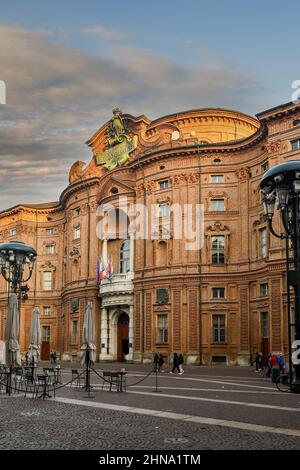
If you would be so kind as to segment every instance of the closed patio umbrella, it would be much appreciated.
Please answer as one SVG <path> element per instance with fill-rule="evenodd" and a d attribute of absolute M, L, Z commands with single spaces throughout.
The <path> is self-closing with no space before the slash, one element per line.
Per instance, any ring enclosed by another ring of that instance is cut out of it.
<path fill-rule="evenodd" d="M 85 316 L 83 325 L 82 344 L 80 357 L 81 361 L 81 365 L 87 367 L 93 364 L 96 360 L 96 347 L 94 343 L 94 324 L 93 315 L 92 302 L 88 302 Z"/>
<path fill-rule="evenodd" d="M 40 328 L 40 322 L 39 311 L 38 306 L 34 307 L 32 321 L 30 331 L 30 342 L 28 352 L 28 356 L 29 362 L 33 364 L 34 365 L 36 365 L 38 360 L 40 356 L 40 341 L 41 337 Z"/>
<path fill-rule="evenodd" d="M 16 293 L 11 293 L 9 299 L 9 303 L 8 312 L 5 329 L 6 353 L 6 366 L 11 368 L 14 367 L 19 367 L 22 365 L 19 344 L 19 333 L 20 329 L 19 320 L 18 299 Z"/>

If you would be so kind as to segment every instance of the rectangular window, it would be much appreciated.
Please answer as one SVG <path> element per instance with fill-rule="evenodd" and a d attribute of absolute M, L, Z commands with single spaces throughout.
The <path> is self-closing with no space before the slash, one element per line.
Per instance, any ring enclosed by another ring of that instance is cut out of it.
<path fill-rule="evenodd" d="M 51 291 L 52 289 L 52 271 L 47 271 L 43 273 L 44 277 L 43 282 L 43 290 L 46 291 Z"/>
<path fill-rule="evenodd" d="M 211 175 L 211 183 L 217 184 L 224 183 L 224 175 Z"/>
<path fill-rule="evenodd" d="M 16 236 L 17 234 L 17 230 L 18 229 L 14 228 L 12 229 L 11 230 L 11 236 Z"/>
<path fill-rule="evenodd" d="M 225 315 L 213 315 L 213 342 L 216 343 L 221 342 L 225 342 L 226 338 L 226 336 Z"/>
<path fill-rule="evenodd" d="M 168 315 L 166 314 L 158 314 L 157 317 L 157 343 L 168 343 Z"/>
<path fill-rule="evenodd" d="M 268 283 L 263 283 L 265 284 L 261 284 L 260 287 L 260 296 L 263 297 L 268 295 Z"/>
<path fill-rule="evenodd" d="M 47 325 L 43 325 L 42 328 L 42 341 L 45 342 L 50 342 L 50 326 Z"/>
<path fill-rule="evenodd" d="M 47 236 L 48 235 L 52 235 L 54 233 L 54 229 L 52 228 L 47 228 L 46 231 Z"/>
<path fill-rule="evenodd" d="M 160 204 L 159 207 L 159 216 L 162 217 L 168 217 L 170 212 L 170 209 L 169 204 L 163 203 L 165 204 Z"/>
<path fill-rule="evenodd" d="M 212 288 L 212 298 L 215 299 L 224 299 L 225 297 L 225 288 L 221 287 L 222 288 Z"/>
<path fill-rule="evenodd" d="M 296 150 L 300 148 L 300 139 L 296 139 L 298 140 L 291 141 L 291 146 L 292 150 Z"/>
<path fill-rule="evenodd" d="M 269 327 L 268 312 L 262 312 L 261 315 L 261 332 L 262 338 L 269 338 Z"/>
<path fill-rule="evenodd" d="M 265 226 L 264 228 L 260 229 L 259 234 L 260 232 L 260 257 L 262 258 L 266 258 L 267 256 L 267 230 Z"/>
<path fill-rule="evenodd" d="M 169 181 L 167 180 L 162 180 L 164 181 L 160 181 L 159 184 L 159 188 L 162 189 L 167 189 L 169 186 Z"/>
<path fill-rule="evenodd" d="M 269 162 L 267 161 L 265 162 L 261 165 L 261 169 L 262 173 L 266 172 L 269 168 Z"/>
<path fill-rule="evenodd" d="M 54 245 L 47 245 L 46 248 L 46 254 L 54 254 Z"/>
<path fill-rule="evenodd" d="M 213 211 L 224 211 L 225 209 L 225 203 L 224 199 L 212 199 L 210 202 L 210 210 Z"/>
<path fill-rule="evenodd" d="M 51 314 L 51 307 L 49 306 L 43 306 L 43 315 L 46 316 L 50 316 Z"/>
<path fill-rule="evenodd" d="M 212 264 L 224 264 L 225 260 L 225 237 L 223 236 L 213 236 L 211 240 L 212 258 Z"/>
<path fill-rule="evenodd" d="M 72 323 L 72 331 L 71 344 L 77 344 L 78 338 L 78 322 L 77 320 L 73 320 Z"/>
<path fill-rule="evenodd" d="M 80 227 L 76 227 L 74 230 L 74 239 L 79 239 L 81 235 L 81 232 Z"/>

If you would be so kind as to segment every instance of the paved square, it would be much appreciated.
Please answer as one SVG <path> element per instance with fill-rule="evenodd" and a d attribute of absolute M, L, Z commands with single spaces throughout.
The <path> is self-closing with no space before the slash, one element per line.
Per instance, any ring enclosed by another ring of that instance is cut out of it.
<path fill-rule="evenodd" d="M 107 387 L 102 391 L 102 380 L 93 372 L 91 377 L 93 398 L 88 398 L 87 392 L 81 388 L 69 385 L 56 389 L 56 399 L 33 399 L 14 394 L 10 398 L 2 393 L 0 448 L 5 449 L 145 449 L 149 450 L 162 449 L 192 450 L 223 449 L 300 449 L 300 396 L 296 394 L 280 393 L 272 383 L 249 368 L 188 367 L 182 376 L 172 375 L 167 372 L 158 375 L 158 393 L 154 375 L 146 376 L 151 370 L 150 366 L 127 365 L 127 391 L 123 393 L 109 392 Z M 61 376 L 65 384 L 71 380 L 71 370 L 65 367 Z M 117 369 L 119 365 L 105 364 L 102 369 Z"/>

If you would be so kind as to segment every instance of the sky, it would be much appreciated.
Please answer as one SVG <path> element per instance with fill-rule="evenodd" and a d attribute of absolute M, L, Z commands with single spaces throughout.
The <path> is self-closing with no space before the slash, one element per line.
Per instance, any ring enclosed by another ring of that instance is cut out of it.
<path fill-rule="evenodd" d="M 6 104 L 0 104 L 0 211 L 20 203 L 38 203 L 56 201 L 67 184 L 69 167 L 77 160 L 90 161 L 91 152 L 84 142 L 111 117 L 113 108 L 118 106 L 126 113 L 137 115 L 144 114 L 151 120 L 175 112 L 204 107 L 223 107 L 237 110 L 253 115 L 269 108 L 291 101 L 293 81 L 300 80 L 299 49 L 300 38 L 298 2 L 270 0 L 248 2 L 239 0 L 161 0 L 141 1 L 65 0 L 46 2 L 31 0 L 0 0 L 0 80 L 6 84 Z"/>

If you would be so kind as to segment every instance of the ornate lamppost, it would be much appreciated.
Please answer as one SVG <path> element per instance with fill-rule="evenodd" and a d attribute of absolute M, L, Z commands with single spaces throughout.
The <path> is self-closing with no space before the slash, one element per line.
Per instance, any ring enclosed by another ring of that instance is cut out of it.
<path fill-rule="evenodd" d="M 288 323 L 289 363 L 290 385 L 290 391 L 300 393 L 300 304 L 299 300 L 300 290 L 300 160 L 287 162 L 274 166 L 264 174 L 261 180 L 260 186 L 263 193 L 264 210 L 269 226 L 271 232 L 275 237 L 285 240 L 286 258 L 286 275 L 287 297 Z M 283 228 L 282 233 L 277 233 L 273 226 L 273 220 L 275 208 L 279 209 Z M 290 294 L 290 288 L 293 287 L 294 299 L 294 318 L 291 323 Z M 291 331 L 293 325 L 295 333 L 292 344 Z M 294 368 L 294 377 L 292 381 L 292 365 Z M 292 354 L 292 347 L 295 351 Z"/>
<path fill-rule="evenodd" d="M 37 254 L 33 248 L 21 242 L 13 242 L 7 243 L 0 244 L 0 266 L 1 274 L 8 283 L 8 296 L 12 293 L 17 295 L 19 299 L 18 305 L 19 313 L 18 317 L 20 318 L 20 304 L 23 297 L 24 301 L 27 297 L 28 299 L 27 292 L 30 288 L 25 283 L 31 278 Z M 7 392 L 10 396 L 11 390 L 11 384 L 12 364 L 15 360 L 10 359 L 10 371 L 7 383 Z M 14 332 L 14 339 L 17 341 L 19 349 L 19 332 L 20 328 L 18 326 L 18 333 Z"/>
<path fill-rule="evenodd" d="M 2 275 L 9 285 L 9 291 L 13 293 L 19 294 L 20 297 L 25 295 L 29 287 L 21 285 L 28 281 L 31 278 L 37 254 L 33 248 L 21 242 L 12 242 L 10 243 L 6 243 L 0 244 L 0 267 Z"/>

